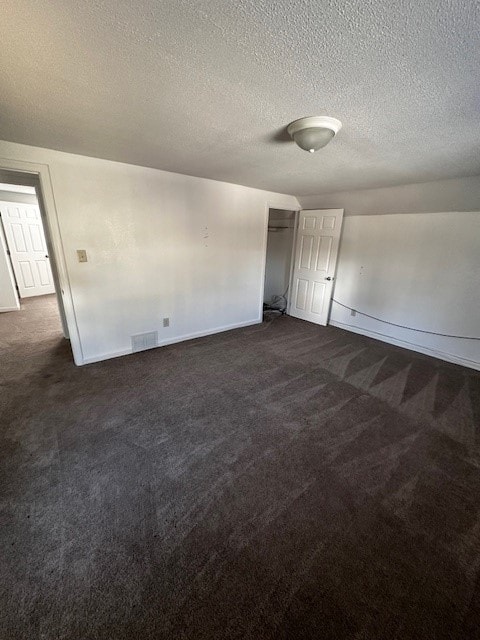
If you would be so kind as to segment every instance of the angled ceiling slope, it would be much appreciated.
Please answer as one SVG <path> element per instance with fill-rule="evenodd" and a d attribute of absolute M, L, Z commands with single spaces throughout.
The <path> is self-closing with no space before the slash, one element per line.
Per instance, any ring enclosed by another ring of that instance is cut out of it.
<path fill-rule="evenodd" d="M 480 12 L 474 0 L 348 0 L 196 0 L 106 0 L 98 4 L 73 0 L 33 3 L 29 0 L 4 0 L 0 25 L 3 62 L 0 69 L 0 139 L 106 158 L 299 195 L 384 186 L 480 173 L 480 103 L 477 96 L 480 83 Z M 302 153 L 284 132 L 287 124 L 301 116 L 330 115 L 343 121 L 343 129 L 326 148 L 313 155 Z"/>

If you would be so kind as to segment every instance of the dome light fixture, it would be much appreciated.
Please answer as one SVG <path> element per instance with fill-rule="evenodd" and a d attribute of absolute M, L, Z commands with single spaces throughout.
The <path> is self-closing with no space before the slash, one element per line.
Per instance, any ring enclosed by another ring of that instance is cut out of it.
<path fill-rule="evenodd" d="M 313 116 L 298 119 L 289 124 L 287 128 L 288 133 L 299 147 L 306 151 L 313 153 L 325 146 L 329 143 L 342 127 L 342 123 L 338 119 L 326 116 Z"/>

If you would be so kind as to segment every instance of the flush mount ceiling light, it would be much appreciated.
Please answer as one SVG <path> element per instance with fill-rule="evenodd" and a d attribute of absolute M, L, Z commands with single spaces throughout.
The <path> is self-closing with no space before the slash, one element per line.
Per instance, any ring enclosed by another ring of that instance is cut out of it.
<path fill-rule="evenodd" d="M 288 133 L 299 147 L 311 153 L 312 153 L 327 145 L 330 141 L 342 127 L 342 123 L 337 119 L 326 116 L 313 116 L 298 119 L 289 124 L 287 128 Z"/>

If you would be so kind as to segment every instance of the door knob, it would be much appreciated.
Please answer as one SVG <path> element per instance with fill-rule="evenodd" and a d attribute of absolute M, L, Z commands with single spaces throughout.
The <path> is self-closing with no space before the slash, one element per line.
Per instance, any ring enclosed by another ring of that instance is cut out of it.
<path fill-rule="evenodd" d="M 45 258 L 47 259 L 50 257 L 47 255 L 45 255 Z"/>
<path fill-rule="evenodd" d="M 334 280 L 334 278 L 329 276 L 325 278 L 325 280 L 330 281 Z"/>

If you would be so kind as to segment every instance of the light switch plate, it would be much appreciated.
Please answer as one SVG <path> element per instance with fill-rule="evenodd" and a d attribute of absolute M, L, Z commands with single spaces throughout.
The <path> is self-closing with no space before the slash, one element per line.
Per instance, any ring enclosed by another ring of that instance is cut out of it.
<path fill-rule="evenodd" d="M 82 263 L 83 262 L 87 262 L 87 254 L 86 250 L 77 250 L 78 262 Z"/>

